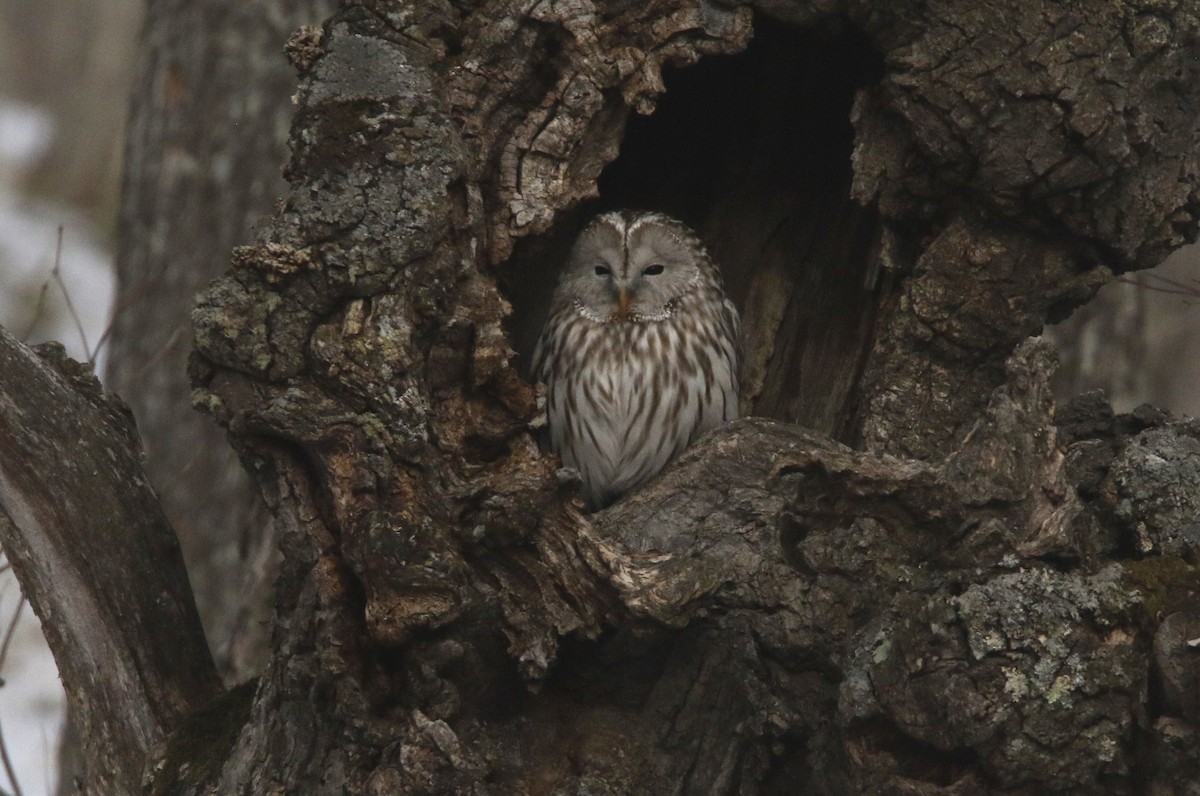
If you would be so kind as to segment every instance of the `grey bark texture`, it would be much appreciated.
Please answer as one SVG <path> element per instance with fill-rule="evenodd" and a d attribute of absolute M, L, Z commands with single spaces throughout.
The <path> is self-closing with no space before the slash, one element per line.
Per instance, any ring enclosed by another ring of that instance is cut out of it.
<path fill-rule="evenodd" d="M 263 0 L 196 3 L 154 0 L 147 5 L 127 140 L 117 263 L 118 289 L 106 383 L 132 407 L 146 448 L 147 472 L 180 539 L 207 636 L 225 678 L 235 682 L 257 673 L 265 665 L 271 584 L 277 566 L 267 513 L 221 431 L 192 408 L 186 362 L 192 344 L 189 315 L 196 294 L 227 268 L 229 250 L 252 239 L 252 227 L 287 190 L 281 175 L 296 78 L 283 57 L 283 46 L 296 26 L 321 20 L 334 10 L 333 0 Z"/>
<path fill-rule="evenodd" d="M 283 557 L 270 662 L 257 682 L 226 694 L 177 730 L 150 769 L 149 793 L 577 794 L 670 793 L 1191 793 L 1200 767 L 1196 654 L 1199 484 L 1196 424 L 1149 410 L 1118 417 L 1095 394 L 1055 411 L 1048 384 L 1054 355 L 1029 335 L 1090 296 L 1112 273 L 1151 265 L 1196 234 L 1200 19 L 1188 5 L 889 2 L 364 2 L 344 2 L 324 28 L 298 31 L 288 50 L 301 75 L 286 202 L 198 302 L 191 372 L 198 402 L 223 424 L 274 514 Z M 564 247 L 591 211 L 630 203 L 670 210 L 696 227 L 720 256 L 747 323 L 747 418 L 711 433 L 650 486 L 599 514 L 580 514 L 574 476 L 537 448 L 538 392 L 520 373 Z"/>
<path fill-rule="evenodd" d="M 67 691 L 69 707 L 80 730 L 90 793 L 135 793 L 141 788 L 142 768 L 184 718 L 217 697 L 221 688 L 200 628 L 177 540 L 141 470 L 141 450 L 128 408 L 102 391 L 94 376 L 51 343 L 35 353 L 0 328 L 0 452 L 0 542 L 41 622 Z"/>

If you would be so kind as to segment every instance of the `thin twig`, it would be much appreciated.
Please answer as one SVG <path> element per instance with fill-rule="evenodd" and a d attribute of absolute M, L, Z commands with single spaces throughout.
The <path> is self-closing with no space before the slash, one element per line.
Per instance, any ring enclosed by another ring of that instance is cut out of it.
<path fill-rule="evenodd" d="M 12 786 L 14 796 L 23 796 L 23 794 L 16 776 L 3 734 L 2 729 L 2 722 L 0 722 L 0 759 Z"/>
<path fill-rule="evenodd" d="M 0 645 L 0 672 L 2 672 L 18 622 L 26 601 L 23 595 L 21 595 L 16 608 L 7 628 L 5 634 L 3 641 Z"/>
<path fill-rule="evenodd" d="M 1131 285 L 1141 289 L 1172 295 L 1181 295 L 1200 299 L 1200 287 L 1192 286 L 1162 276 L 1146 274 L 1150 278 L 1155 279 L 1169 286 L 1149 284 L 1138 279 L 1124 276 L 1116 277 L 1118 282 Z"/>
<path fill-rule="evenodd" d="M 98 356 L 103 347 L 108 344 L 118 317 L 141 301 L 148 292 L 152 284 L 152 280 L 144 280 L 137 284 L 127 297 L 113 308 L 112 314 L 96 345 L 93 355 Z"/>
<path fill-rule="evenodd" d="M 1198 289 L 1196 281 L 1186 282 L 1151 271 L 1139 275 L 1149 279 L 1158 281 L 1177 288 L 1190 291 L 1194 293 L 1200 294 L 1200 289 Z"/>
<path fill-rule="evenodd" d="M 45 723 L 39 727 L 41 737 L 43 757 L 42 765 L 43 779 L 43 788 L 46 793 L 51 793 L 53 790 L 51 786 L 51 773 L 56 767 L 51 760 L 50 744 L 47 736 Z"/>
<path fill-rule="evenodd" d="M 9 623 L 2 643 L 0 643 L 0 672 L 2 672 L 21 613 L 26 601 L 22 594 L 17 602 L 17 606 Z M 13 789 L 14 796 L 23 796 L 9 753 L 2 729 L 2 722 L 0 722 L 0 757 L 7 776 Z"/>
<path fill-rule="evenodd" d="M 51 273 L 52 277 L 58 285 L 63 296 L 69 313 L 74 323 L 82 344 L 84 352 L 89 364 L 93 364 L 94 360 L 83 325 L 71 299 L 70 293 L 61 276 L 61 261 L 64 227 L 59 225 L 57 231 L 57 241 L 55 263 Z"/>
<path fill-rule="evenodd" d="M 49 278 L 41 284 L 41 286 L 37 302 L 34 309 L 34 314 L 20 339 L 22 343 L 27 343 L 38 323 L 44 314 L 45 302 L 49 287 Z"/>
<path fill-rule="evenodd" d="M 157 367 L 159 363 L 181 339 L 186 337 L 190 328 L 185 324 L 179 324 L 168 339 L 137 371 L 132 377 L 128 379 L 128 383 L 139 384 L 149 371 Z"/>

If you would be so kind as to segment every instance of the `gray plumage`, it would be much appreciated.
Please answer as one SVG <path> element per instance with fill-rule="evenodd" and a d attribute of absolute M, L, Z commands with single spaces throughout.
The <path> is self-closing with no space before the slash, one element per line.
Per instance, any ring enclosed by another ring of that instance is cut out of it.
<path fill-rule="evenodd" d="M 534 376 L 546 384 L 551 448 L 582 475 L 582 495 L 590 511 L 603 507 L 651 478 L 703 432 L 738 415 L 738 313 L 724 295 L 720 275 L 697 236 L 680 222 L 663 214 L 621 211 L 599 215 L 579 235 L 560 278 L 534 357 Z"/>

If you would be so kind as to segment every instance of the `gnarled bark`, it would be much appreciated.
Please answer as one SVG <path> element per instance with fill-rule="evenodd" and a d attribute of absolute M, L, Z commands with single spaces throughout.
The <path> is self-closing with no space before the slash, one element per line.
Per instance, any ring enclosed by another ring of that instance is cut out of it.
<path fill-rule="evenodd" d="M 1076 498 L 1052 425 L 1043 354 L 1029 348 L 1005 368 L 1007 355 L 1048 318 L 1086 299 L 1111 272 L 1152 264 L 1181 241 L 1198 208 L 1178 173 L 1195 174 L 1196 115 L 1176 100 L 1197 24 L 1185 9 L 1156 19 L 1128 10 L 1082 17 L 1065 8 L 991 10 L 934 4 L 847 5 L 844 15 L 766 7 L 797 34 L 736 4 L 668 3 L 601 6 L 573 3 L 410 9 L 401 4 L 352 5 L 293 51 L 304 72 L 288 207 L 196 310 L 199 385 L 248 458 L 316 505 L 281 496 L 284 513 L 321 518 L 321 533 L 293 552 L 292 591 L 334 626 L 314 634 L 302 611 L 285 626 L 328 654 L 334 638 L 362 633 L 382 648 L 368 677 L 323 676 L 396 721 L 386 740 L 364 726 L 335 753 L 380 757 L 351 787 L 443 793 L 488 782 L 501 791 L 627 790 L 650 781 L 684 793 L 805 787 L 827 790 L 1080 787 L 1152 777 L 1137 765 L 1149 647 L 1143 604 L 1118 565 L 1126 536 Z M 728 258 L 731 290 L 746 302 L 751 372 L 747 404 L 863 445 L 859 454 L 785 428 L 750 421 L 715 434 L 646 492 L 590 519 L 574 513 L 571 482 L 532 442 L 536 396 L 514 369 L 497 266 L 513 301 L 517 347 L 525 347 L 562 249 L 589 210 L 640 201 L 683 214 Z M 849 135 L 780 135 L 799 112 L 844 108 L 853 107 L 853 195 L 880 214 L 852 226 L 787 220 L 834 216 L 850 200 L 792 186 L 817 161 L 796 144 L 851 160 Z M 707 72 L 714 86 L 738 85 L 758 100 L 699 95 L 668 113 L 673 94 L 661 68 L 746 48 L 755 25 L 764 39 Z M 819 65 L 788 55 L 788 44 L 828 52 L 850 47 L 866 65 L 828 101 L 797 89 Z M 307 771 L 311 761 L 273 752 L 247 731 L 237 753 L 258 770 Z M 292 657 L 269 673 L 259 704 L 286 699 L 286 676 L 322 679 L 318 665 Z M 651 112 L 662 99 L 661 143 L 638 138 L 627 111 Z M 317 724 L 344 735 L 357 725 L 344 700 Z M 655 165 L 674 145 L 694 154 L 671 172 Z M 850 302 L 819 309 L 836 273 Z M 728 133 L 729 151 L 691 130 L 711 123 Z M 841 330 L 832 349 L 816 331 L 824 318 Z M 739 203 L 781 215 L 758 226 Z M 810 384 L 834 401 L 796 401 Z M 747 118 L 721 121 L 726 101 Z"/>

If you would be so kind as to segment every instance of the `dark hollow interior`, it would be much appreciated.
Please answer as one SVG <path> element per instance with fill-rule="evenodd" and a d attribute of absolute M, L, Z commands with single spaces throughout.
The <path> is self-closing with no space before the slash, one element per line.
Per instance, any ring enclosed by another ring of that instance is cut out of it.
<path fill-rule="evenodd" d="M 600 196 L 560 215 L 549 233 L 522 241 L 499 275 L 514 308 L 511 332 L 526 369 L 554 288 L 553 277 L 581 226 L 598 212 L 625 207 L 663 211 L 679 218 L 698 231 L 724 275 L 728 292 L 742 313 L 745 348 L 741 412 L 800 423 L 853 442 L 854 388 L 872 340 L 879 296 L 867 276 L 879 230 L 875 215 L 849 198 L 853 131 L 849 115 L 856 91 L 878 78 L 879 60 L 853 30 L 834 21 L 818 29 L 798 29 L 760 17 L 750 46 L 740 54 L 705 58 L 693 66 L 665 71 L 666 91 L 653 115 L 629 117 L 618 158 L 600 175 Z"/>

